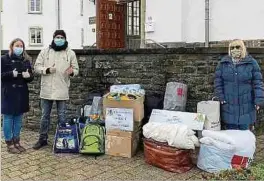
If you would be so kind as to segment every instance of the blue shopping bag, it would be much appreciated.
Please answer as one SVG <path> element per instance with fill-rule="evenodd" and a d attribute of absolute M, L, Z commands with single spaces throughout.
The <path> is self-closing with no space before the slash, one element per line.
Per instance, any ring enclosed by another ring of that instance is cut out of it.
<path fill-rule="evenodd" d="M 71 125 L 67 123 L 65 124 L 58 124 L 56 130 L 54 141 L 53 149 L 54 153 L 79 153 L 79 143 L 78 128 L 77 124 L 73 124 Z"/>

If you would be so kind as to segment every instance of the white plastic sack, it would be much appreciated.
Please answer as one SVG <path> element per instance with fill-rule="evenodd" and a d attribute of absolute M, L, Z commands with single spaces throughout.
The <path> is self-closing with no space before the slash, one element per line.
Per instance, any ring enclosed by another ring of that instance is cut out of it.
<path fill-rule="evenodd" d="M 219 141 L 213 139 L 213 138 L 208 137 L 204 137 L 199 140 L 200 142 L 200 143 L 213 146 L 219 149 L 224 150 L 235 151 L 236 149 L 235 145 L 226 143 Z"/>
<path fill-rule="evenodd" d="M 197 166 L 203 170 L 213 173 L 214 172 L 218 172 L 222 170 L 229 169 L 237 165 L 247 167 L 252 159 L 256 148 L 256 139 L 253 133 L 248 130 L 244 131 L 238 130 L 229 130 L 217 131 L 205 130 L 202 132 L 203 138 L 200 139 L 201 145 L 199 154 L 198 159 Z M 236 159 L 240 159 L 241 157 L 241 161 Z M 245 161 L 243 164 L 243 160 Z"/>
<path fill-rule="evenodd" d="M 197 137 L 195 136 L 195 132 L 190 129 L 188 129 L 188 127 L 184 125 L 169 124 L 163 123 L 156 123 L 152 122 L 154 123 L 147 123 L 147 124 L 143 126 L 143 133 L 144 137 L 153 139 L 160 142 L 166 142 L 171 146 L 181 149 L 195 149 L 195 146 L 199 146 L 199 142 Z"/>
<path fill-rule="evenodd" d="M 218 101 L 200 101 L 202 102 L 198 102 L 197 107 L 197 113 L 201 113 L 206 115 L 207 118 L 204 125 L 204 129 L 209 130 L 221 130 L 220 115 L 220 102 Z"/>
<path fill-rule="evenodd" d="M 216 131 L 208 130 L 203 130 L 202 132 L 202 136 L 205 137 L 209 137 L 215 140 L 229 144 L 233 144 L 233 145 L 235 144 L 235 140 L 231 137 L 226 134 L 226 132 L 227 130 Z M 234 131 L 233 129 L 232 131 Z"/>
<path fill-rule="evenodd" d="M 234 150 L 222 150 L 216 147 L 205 144 L 201 144 L 197 162 L 197 167 L 201 169 L 210 173 L 214 173 L 219 172 L 222 170 L 224 170 L 231 169 L 232 167 L 231 162 L 234 154 Z"/>
<path fill-rule="evenodd" d="M 217 141 L 233 145 L 236 148 L 235 153 L 237 155 L 252 158 L 255 152 L 256 146 L 256 140 L 255 136 L 251 131 L 247 130 L 226 130 L 218 131 L 204 130 L 202 133 L 203 137 L 209 137 Z"/>
<path fill-rule="evenodd" d="M 164 108 L 165 110 L 180 111 L 185 111 L 186 104 L 187 100 L 187 85 L 183 84 L 184 83 L 172 82 L 168 82 L 166 86 L 166 90 L 164 100 Z"/>

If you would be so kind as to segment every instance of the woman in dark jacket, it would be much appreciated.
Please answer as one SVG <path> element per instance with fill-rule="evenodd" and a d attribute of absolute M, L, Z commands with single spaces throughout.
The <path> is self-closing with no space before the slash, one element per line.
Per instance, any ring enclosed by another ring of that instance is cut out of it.
<path fill-rule="evenodd" d="M 250 127 L 256 120 L 256 112 L 264 102 L 264 91 L 262 75 L 260 68 L 256 60 L 252 57 L 246 54 L 246 48 L 242 40 L 235 40 L 230 43 L 229 48 L 229 55 L 222 58 L 218 65 L 216 69 L 214 85 L 215 89 L 216 96 L 220 98 L 221 104 L 221 116 L 222 122 L 226 125 L 226 129 L 234 129 L 245 130 L 250 129 Z"/>
<path fill-rule="evenodd" d="M 20 134 L 22 123 L 23 113 L 30 111 L 29 110 L 29 93 L 27 84 L 33 80 L 33 76 L 30 62 L 27 58 L 27 55 L 25 51 L 25 47 L 24 42 L 20 39 L 15 39 L 10 43 L 9 52 L 5 55 L 1 57 L 1 113 L 3 116 L 3 128 L 4 136 L 7 147 L 8 152 L 13 153 L 17 153 L 24 152 L 25 148 L 20 145 Z"/>

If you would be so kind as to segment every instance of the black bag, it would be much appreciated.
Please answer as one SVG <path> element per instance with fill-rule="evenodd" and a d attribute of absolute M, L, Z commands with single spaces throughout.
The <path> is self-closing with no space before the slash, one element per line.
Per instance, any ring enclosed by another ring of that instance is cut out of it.
<path fill-rule="evenodd" d="M 144 116 L 145 116 L 143 120 L 143 125 L 147 123 L 150 117 L 151 113 L 153 109 L 163 109 L 163 104 L 164 96 L 161 94 L 154 93 L 154 94 L 145 95 L 144 110 Z"/>
<path fill-rule="evenodd" d="M 89 93 L 86 100 L 85 101 L 85 105 L 92 105 L 93 101 L 93 98 L 98 96 L 101 97 L 103 96 L 103 94 L 97 91 L 93 91 Z"/>

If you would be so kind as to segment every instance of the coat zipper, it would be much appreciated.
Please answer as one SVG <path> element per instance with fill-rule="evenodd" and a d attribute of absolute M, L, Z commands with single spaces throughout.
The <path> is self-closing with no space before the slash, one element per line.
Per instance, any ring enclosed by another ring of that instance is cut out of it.
<path fill-rule="evenodd" d="M 235 69 L 236 73 L 235 71 L 236 77 L 235 75 L 236 79 L 236 82 L 238 94 L 238 124 L 239 126 L 240 114 L 240 107 L 239 94 L 239 90 L 238 77 L 238 72 L 237 68 L 238 64 L 235 65 Z"/>

